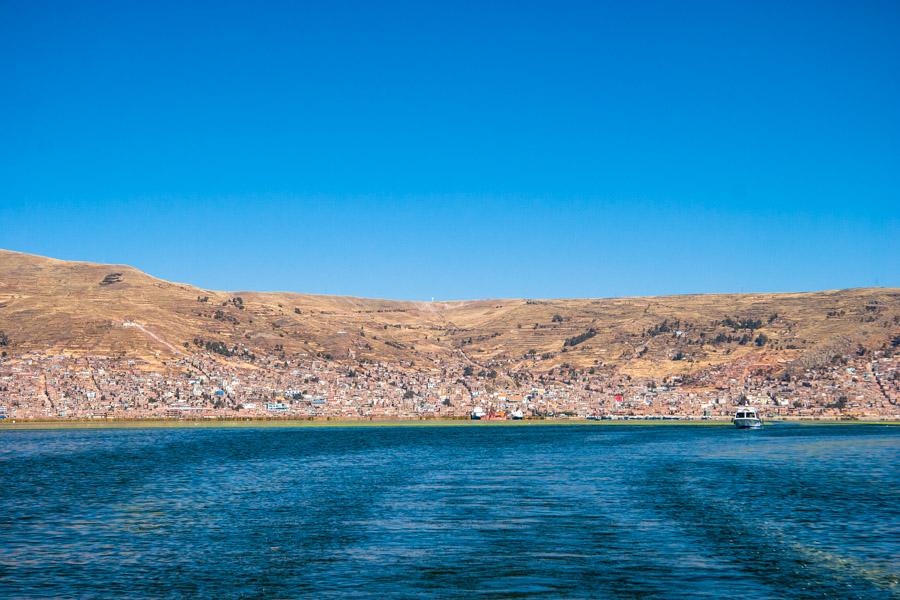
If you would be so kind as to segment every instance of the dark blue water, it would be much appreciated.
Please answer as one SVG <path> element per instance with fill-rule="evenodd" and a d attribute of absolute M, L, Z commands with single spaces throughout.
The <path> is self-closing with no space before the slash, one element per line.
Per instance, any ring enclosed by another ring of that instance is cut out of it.
<path fill-rule="evenodd" d="M 0 592 L 3 597 L 451 597 L 778 597 L 883 598 L 900 596 L 900 429 L 880 426 L 775 426 L 754 432 L 715 427 L 616 426 L 412 428 L 130 430 L 3 432 L 0 436 Z"/>

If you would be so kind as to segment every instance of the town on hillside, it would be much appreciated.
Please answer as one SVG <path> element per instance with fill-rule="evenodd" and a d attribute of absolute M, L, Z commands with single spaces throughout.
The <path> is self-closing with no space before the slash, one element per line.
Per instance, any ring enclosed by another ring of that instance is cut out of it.
<path fill-rule="evenodd" d="M 726 294 L 594 299 L 522 299 L 422 302 L 258 292 L 216 292 L 160 280 L 130 267 L 67 262 L 0 250 L 0 419 L 157 419 L 161 418 L 374 419 L 528 419 L 595 418 L 720 419 L 733 415 L 738 407 L 755 407 L 765 418 L 856 419 L 900 419 L 900 289 L 872 288 L 784 294 Z"/>
<path fill-rule="evenodd" d="M 827 366 L 777 374 L 774 369 L 754 365 L 751 357 L 689 374 L 655 379 L 629 376 L 602 364 L 586 369 L 563 364 L 540 374 L 519 367 L 507 369 L 498 363 L 485 368 L 461 357 L 453 363 L 443 359 L 430 366 L 367 361 L 350 362 L 319 357 L 254 356 L 252 363 L 239 356 L 222 356 L 214 346 L 156 364 L 135 358 L 30 352 L 0 359 L 0 419 L 31 419 L 287 418 L 294 419 L 462 419 L 479 410 L 487 418 L 591 418 L 720 419 L 730 416 L 738 406 L 754 406 L 767 418 L 856 419 L 900 419 L 900 339 L 894 339 L 893 344 L 879 351 L 846 353 Z"/>

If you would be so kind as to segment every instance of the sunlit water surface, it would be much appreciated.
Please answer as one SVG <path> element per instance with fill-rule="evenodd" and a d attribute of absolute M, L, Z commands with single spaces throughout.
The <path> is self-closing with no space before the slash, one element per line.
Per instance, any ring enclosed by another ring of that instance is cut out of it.
<path fill-rule="evenodd" d="M 170 429 L 0 432 L 0 595 L 7 597 L 449 597 L 783 597 L 900 598 L 900 428 L 880 426 L 807 426 L 780 424 L 753 432 L 722 427 L 618 426 L 306 428 L 292 429 Z"/>

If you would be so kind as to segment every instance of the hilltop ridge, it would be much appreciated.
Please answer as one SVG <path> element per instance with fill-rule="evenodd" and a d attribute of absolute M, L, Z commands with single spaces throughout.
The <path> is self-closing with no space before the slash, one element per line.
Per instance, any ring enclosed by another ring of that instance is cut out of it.
<path fill-rule="evenodd" d="M 385 300 L 279 292 L 220 292 L 162 280 L 129 266 L 65 261 L 0 250 L 0 327 L 20 350 L 123 353 L 143 358 L 169 354 L 198 338 L 257 351 L 270 351 L 280 345 L 286 352 L 299 351 L 378 360 L 410 360 L 462 353 L 488 361 L 498 359 L 527 362 L 526 355 L 542 356 L 546 367 L 562 357 L 569 363 L 589 364 L 599 357 L 636 371 L 683 371 L 686 365 L 712 364 L 739 351 L 759 352 L 755 346 L 737 343 L 747 331 L 766 334 L 764 352 L 794 357 L 822 343 L 845 337 L 866 347 L 886 342 L 893 318 L 900 314 L 900 290 L 884 288 L 856 289 L 801 293 L 715 294 L 593 299 L 512 299 L 427 302 Z M 725 319 L 749 319 L 761 322 L 752 329 L 721 325 Z M 673 365 L 666 354 L 670 350 L 683 352 L 686 364 Z M 122 326 L 126 323 L 139 323 L 156 337 Z"/>

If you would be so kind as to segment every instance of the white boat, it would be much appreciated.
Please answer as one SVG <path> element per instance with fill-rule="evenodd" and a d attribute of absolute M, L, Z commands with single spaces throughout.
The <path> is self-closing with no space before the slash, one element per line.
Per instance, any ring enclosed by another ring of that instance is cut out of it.
<path fill-rule="evenodd" d="M 746 407 L 744 408 L 738 409 L 732 421 L 735 426 L 740 429 L 758 429 L 762 427 L 762 422 L 755 408 Z"/>
<path fill-rule="evenodd" d="M 523 420 L 524 416 L 523 410 L 517 409 L 510 414 L 511 419 L 514 420 Z"/>
<path fill-rule="evenodd" d="M 478 406 L 473 409 L 471 416 L 471 420 L 481 420 L 486 414 L 482 407 Z"/>

